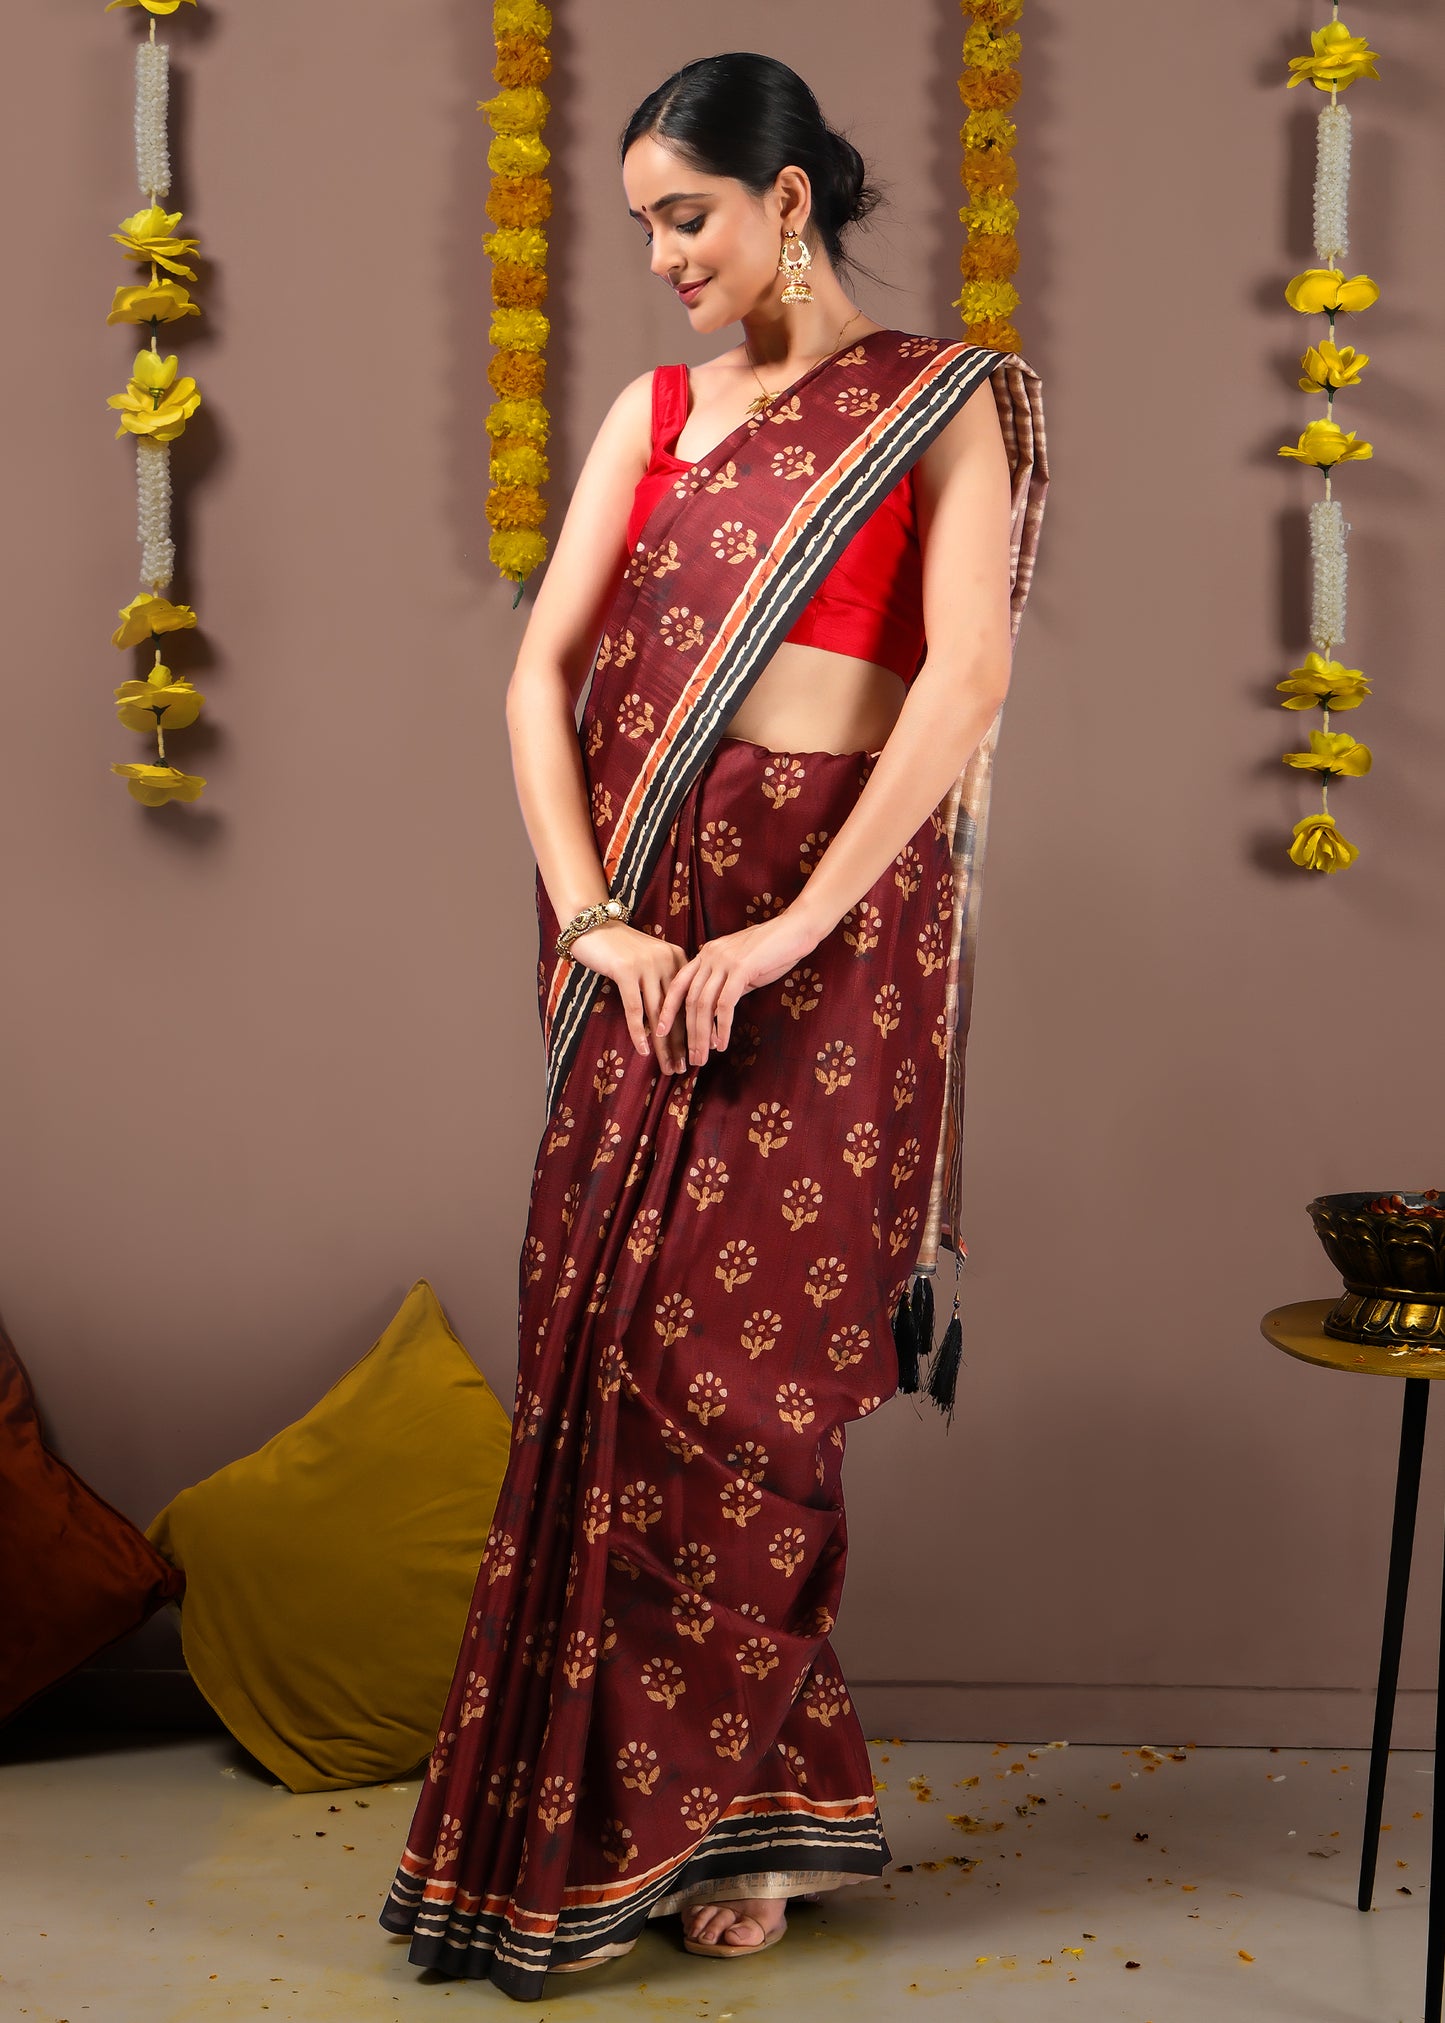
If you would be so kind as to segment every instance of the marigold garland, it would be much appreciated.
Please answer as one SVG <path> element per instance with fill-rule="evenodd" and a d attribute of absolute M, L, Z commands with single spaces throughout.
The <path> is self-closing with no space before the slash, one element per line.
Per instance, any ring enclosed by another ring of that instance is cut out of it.
<path fill-rule="evenodd" d="M 1303 352 L 1298 387 L 1309 393 L 1325 393 L 1325 416 L 1308 423 L 1296 443 L 1279 446 L 1278 454 L 1322 470 L 1325 495 L 1311 506 L 1311 634 L 1314 650 L 1276 686 L 1285 709 L 1321 708 L 1323 728 L 1309 731 L 1309 750 L 1283 753 L 1283 764 L 1320 777 L 1321 809 L 1296 822 L 1287 855 L 1299 867 L 1329 874 L 1350 866 L 1359 850 L 1340 833 L 1327 804 L 1331 782 L 1369 772 L 1372 751 L 1348 734 L 1329 730 L 1330 712 L 1358 707 L 1372 690 L 1361 670 L 1344 667 L 1332 653 L 1345 640 L 1346 522 L 1330 485 L 1335 465 L 1373 457 L 1373 446 L 1340 429 L 1332 416 L 1336 389 L 1359 384 L 1370 354 L 1334 343 L 1336 316 L 1365 310 L 1379 298 L 1379 287 L 1368 274 L 1346 277 L 1339 263 L 1348 251 L 1347 216 L 1351 136 L 1350 114 L 1338 94 L 1359 78 L 1377 78 L 1374 51 L 1339 20 L 1339 0 L 1334 0 L 1332 20 L 1311 34 L 1312 54 L 1290 59 L 1287 89 L 1306 82 L 1331 95 L 1318 118 L 1313 217 L 1315 252 L 1322 265 L 1295 275 L 1284 288 L 1286 303 L 1299 314 L 1325 314 L 1330 337 Z"/>
<path fill-rule="evenodd" d="M 958 215 L 968 232 L 959 262 L 964 284 L 955 303 L 975 342 L 1007 352 L 1020 350 L 1020 338 L 1012 317 L 1020 299 L 1011 279 L 1018 269 L 1019 253 L 1015 235 L 1019 212 L 1013 198 L 1019 174 L 1011 152 L 1017 129 L 1007 111 L 1019 99 L 1021 35 L 1009 28 L 1022 14 L 1023 0 L 962 0 L 962 13 L 972 17 L 963 37 L 964 68 L 958 84 L 960 97 L 969 110 L 960 134 L 964 154 L 960 174 L 969 199 Z"/>
<path fill-rule="evenodd" d="M 485 209 L 497 228 L 482 239 L 492 267 L 489 382 L 497 396 L 485 423 L 492 444 L 486 514 L 491 527 L 488 555 L 503 577 L 516 580 L 515 609 L 527 576 L 544 561 L 548 545 L 541 531 L 547 511 L 541 488 L 550 474 L 545 449 L 551 421 L 541 397 L 545 384 L 545 349 L 551 325 L 542 307 L 548 293 L 546 221 L 551 215 L 551 189 L 545 173 L 551 154 L 541 136 L 550 105 L 542 86 L 550 74 L 551 11 L 538 0 L 493 0 L 496 96 L 478 103 L 495 133 L 486 156 L 492 179 Z"/>
<path fill-rule="evenodd" d="M 116 437 L 131 435 L 136 451 L 141 580 L 150 587 L 121 609 L 111 644 L 122 650 L 150 642 L 154 658 L 143 679 L 126 680 L 113 691 L 119 725 L 155 738 L 157 763 L 112 763 L 111 772 L 125 779 L 131 796 L 147 807 L 198 799 L 207 782 L 166 762 L 165 732 L 194 724 L 205 700 L 184 674 L 176 675 L 162 662 L 156 635 L 196 626 L 196 612 L 160 595 L 174 577 L 175 547 L 171 532 L 170 449 L 202 402 L 194 378 L 179 375 L 177 355 L 161 356 L 157 326 L 202 313 L 175 275 L 194 282 L 195 270 L 182 257 L 197 250 L 198 239 L 176 235 L 183 213 L 165 211 L 161 200 L 170 194 L 171 170 L 167 143 L 169 47 L 157 40 L 155 16 L 174 13 L 184 0 L 109 0 L 105 9 L 140 5 L 150 16 L 148 39 L 136 44 L 134 128 L 138 184 L 149 206 L 124 219 L 112 236 L 127 257 L 149 267 L 149 282 L 117 287 L 106 322 L 150 325 L 150 344 L 135 354 L 129 385 L 106 401 L 121 417 Z"/>

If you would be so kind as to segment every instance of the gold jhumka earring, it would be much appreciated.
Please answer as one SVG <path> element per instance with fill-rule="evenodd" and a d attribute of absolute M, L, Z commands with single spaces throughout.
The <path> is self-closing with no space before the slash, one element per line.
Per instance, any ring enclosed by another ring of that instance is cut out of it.
<path fill-rule="evenodd" d="M 789 276 L 781 297 L 783 303 L 809 303 L 815 299 L 805 277 L 805 272 L 813 257 L 805 242 L 790 228 L 780 249 L 778 271 Z M 786 388 L 771 392 L 761 382 L 744 336 L 743 344 L 753 376 L 762 391 L 748 405 L 747 413 L 750 417 L 758 414 Z M 858 310 L 849 317 L 839 331 L 834 351 L 841 348 L 844 331 L 865 312 Z M 797 239 L 801 258 L 794 262 L 787 259 L 787 240 Z"/>
<path fill-rule="evenodd" d="M 788 276 L 781 299 L 786 304 L 801 304 L 811 302 L 815 299 L 806 278 L 806 271 L 812 262 L 812 254 L 805 240 L 801 239 L 790 227 L 780 248 L 778 271 Z M 789 242 L 795 242 L 799 257 L 795 260 L 789 260 Z"/>

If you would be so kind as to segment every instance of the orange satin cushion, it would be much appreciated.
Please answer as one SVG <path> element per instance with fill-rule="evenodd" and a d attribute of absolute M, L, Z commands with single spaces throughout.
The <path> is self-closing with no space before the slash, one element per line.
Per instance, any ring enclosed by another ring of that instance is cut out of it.
<path fill-rule="evenodd" d="M 185 1580 L 130 1520 L 110 1505 L 44 1446 L 32 1384 L 14 1346 L 0 1327 L 0 1721 L 182 1594 Z"/>

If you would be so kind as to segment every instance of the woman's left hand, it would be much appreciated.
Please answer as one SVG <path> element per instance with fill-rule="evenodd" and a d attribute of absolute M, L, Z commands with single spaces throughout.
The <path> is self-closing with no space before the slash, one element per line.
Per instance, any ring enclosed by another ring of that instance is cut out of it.
<path fill-rule="evenodd" d="M 700 1065 L 707 1060 L 711 1048 L 724 1049 L 730 1041 L 734 1007 L 746 992 L 781 978 L 818 945 L 820 934 L 787 908 L 758 925 L 710 939 L 680 967 L 667 988 L 656 1023 L 658 1033 L 666 1033 L 680 1010 L 685 1010 L 689 1064 Z"/>

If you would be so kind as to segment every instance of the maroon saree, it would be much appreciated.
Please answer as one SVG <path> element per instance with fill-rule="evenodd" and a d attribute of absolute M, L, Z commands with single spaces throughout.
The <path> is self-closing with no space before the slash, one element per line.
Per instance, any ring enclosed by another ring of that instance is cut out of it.
<path fill-rule="evenodd" d="M 380 1924 L 412 1938 L 411 1961 L 537 1999 L 548 1966 L 631 1944 L 648 1920 L 704 1896 L 788 1896 L 882 1873 L 888 1862 L 863 1735 L 831 1647 L 847 1555 L 841 1476 L 846 1427 L 900 1388 L 899 1315 L 915 1311 L 910 1288 L 957 1239 L 957 1131 L 976 877 L 989 771 L 979 758 L 837 928 L 785 977 L 741 1000 L 728 1048 L 672 1077 L 635 1052 L 611 981 L 551 954 L 558 927 L 539 879 L 539 1003 L 547 1050 L 548 1104 L 520 1267 L 520 1347 L 511 1454 L 434 1752 Z M 720 732 L 838 550 L 977 386 L 992 378 L 1014 475 L 1014 626 L 1028 588 L 1047 478 L 1036 374 L 1018 356 L 886 329 L 823 362 L 686 472 L 653 510 L 620 581 L 595 658 L 580 736 L 608 889 L 631 902 L 633 923 L 687 949 L 780 911 L 800 889 L 867 782 L 874 754 L 772 751 Z"/>

